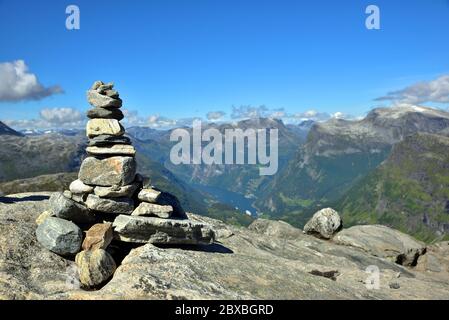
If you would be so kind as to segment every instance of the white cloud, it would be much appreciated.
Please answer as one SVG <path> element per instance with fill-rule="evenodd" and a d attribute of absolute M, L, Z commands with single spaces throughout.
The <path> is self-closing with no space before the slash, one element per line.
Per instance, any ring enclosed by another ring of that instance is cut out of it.
<path fill-rule="evenodd" d="M 56 125 L 63 125 L 75 123 L 78 123 L 84 120 L 85 117 L 81 114 L 81 112 L 75 109 L 71 108 L 45 108 L 40 111 L 40 115 L 41 119 L 51 124 Z"/>
<path fill-rule="evenodd" d="M 147 122 L 147 126 L 148 126 L 152 128 L 157 128 L 161 129 L 166 128 L 171 128 L 177 125 L 177 120 L 169 119 L 169 118 L 157 115 L 152 115 L 148 117 Z"/>
<path fill-rule="evenodd" d="M 281 119 L 287 116 L 286 112 L 282 109 L 277 110 L 273 111 L 269 114 L 269 116 L 270 118 Z"/>
<path fill-rule="evenodd" d="M 124 113 L 124 118 L 122 121 L 123 124 L 128 127 L 135 126 L 146 126 L 147 124 L 147 119 L 144 119 L 146 118 L 140 116 L 137 111 L 134 110 L 122 109 L 123 115 Z"/>
<path fill-rule="evenodd" d="M 245 105 L 237 107 L 236 106 L 232 106 L 232 110 L 231 117 L 232 119 L 236 119 L 255 118 L 266 117 L 269 110 L 266 106 L 262 105 L 263 106 L 256 107 Z"/>
<path fill-rule="evenodd" d="M 256 107 L 247 105 L 243 105 L 238 107 L 232 106 L 231 118 L 239 120 L 239 119 L 268 118 L 266 117 L 280 119 L 290 116 L 285 112 L 284 108 L 279 108 L 271 109 L 263 105 Z"/>
<path fill-rule="evenodd" d="M 5 101 L 14 102 L 24 100 L 38 100 L 54 94 L 60 93 L 64 92 L 60 86 L 44 87 L 38 80 L 37 76 L 34 74 L 29 72 L 27 66 L 23 60 L 16 60 L 18 61 L 0 63 L 0 102 L 7 102 Z"/>
<path fill-rule="evenodd" d="M 344 119 L 346 118 L 345 114 L 344 114 L 341 112 L 336 112 L 331 115 L 332 117 L 333 118 L 340 119 Z"/>
<path fill-rule="evenodd" d="M 224 117 L 226 113 L 222 111 L 211 111 L 206 114 L 206 118 L 211 121 L 218 120 L 219 120 Z"/>
<path fill-rule="evenodd" d="M 401 90 L 389 92 L 386 96 L 380 97 L 374 100 L 378 101 L 389 100 L 397 103 L 420 104 L 428 102 L 441 103 L 449 103 L 449 75 L 444 75 L 432 81 L 425 82 L 425 81 L 416 83 Z"/>
<path fill-rule="evenodd" d="M 19 129 L 36 129 L 59 128 L 79 128 L 83 127 L 87 119 L 82 115 L 80 111 L 72 108 L 46 108 L 41 110 L 39 114 L 41 118 L 35 119 L 9 120 L 3 121 L 9 126 Z"/>
<path fill-rule="evenodd" d="M 329 113 L 323 112 L 319 112 L 315 110 L 311 109 L 313 110 L 308 110 L 304 112 L 296 113 L 292 115 L 289 116 L 289 118 L 293 118 L 295 120 L 304 121 L 308 120 L 319 121 L 325 121 L 333 117 Z"/>

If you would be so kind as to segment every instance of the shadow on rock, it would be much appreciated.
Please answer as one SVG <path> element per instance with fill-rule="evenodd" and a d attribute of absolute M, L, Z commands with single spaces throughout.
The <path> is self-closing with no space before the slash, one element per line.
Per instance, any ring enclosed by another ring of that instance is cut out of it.
<path fill-rule="evenodd" d="M 226 247 L 221 244 L 216 242 L 216 243 L 211 244 L 187 245 L 180 245 L 160 244 L 156 245 L 157 247 L 167 249 L 172 248 L 185 250 L 194 251 L 200 251 L 204 252 L 213 253 L 230 254 L 234 253 L 232 250 Z"/>
<path fill-rule="evenodd" d="M 37 195 L 35 196 L 28 196 L 20 198 L 12 197 L 0 197 L 0 203 L 4 203 L 9 204 L 21 202 L 35 201 L 39 201 L 48 200 L 49 198 L 49 196 L 41 196 Z"/>

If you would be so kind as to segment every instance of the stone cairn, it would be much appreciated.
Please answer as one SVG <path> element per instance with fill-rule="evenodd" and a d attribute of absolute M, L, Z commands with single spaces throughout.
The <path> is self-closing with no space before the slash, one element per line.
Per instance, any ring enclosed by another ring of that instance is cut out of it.
<path fill-rule="evenodd" d="M 63 193 L 56 193 L 51 196 L 49 202 L 50 208 L 39 216 L 36 222 L 38 226 L 36 232 L 37 240 L 46 248 L 55 253 L 68 258 L 75 257 L 80 283 L 86 288 L 96 288 L 111 278 L 116 269 L 111 242 L 118 246 L 125 243 L 185 245 L 208 244 L 214 242 L 214 231 L 207 225 L 189 220 L 176 197 L 144 183 L 145 179 L 136 172 L 135 150 L 120 123 L 124 116 L 121 110 L 122 102 L 112 83 L 105 84 L 97 80 L 87 93 L 88 102 L 94 107 L 87 112 L 88 120 L 86 131 L 89 142 L 86 150 L 88 155 L 81 164 L 78 179 L 71 183 L 69 189 Z"/>

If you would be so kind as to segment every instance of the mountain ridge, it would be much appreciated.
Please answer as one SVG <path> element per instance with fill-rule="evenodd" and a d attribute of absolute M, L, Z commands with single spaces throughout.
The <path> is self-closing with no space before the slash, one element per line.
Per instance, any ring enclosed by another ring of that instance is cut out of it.
<path fill-rule="evenodd" d="M 259 210 L 270 216 L 280 217 L 301 227 L 313 211 L 329 202 L 335 201 L 345 193 L 355 183 L 380 165 L 389 155 L 393 145 L 397 143 L 409 135 L 419 132 L 437 133 L 446 134 L 449 127 L 449 113 L 444 111 L 430 108 L 405 106 L 393 108 L 380 108 L 374 109 L 364 118 L 360 120 L 352 120 L 332 119 L 328 121 L 314 124 L 309 132 L 306 143 L 300 147 L 296 154 L 287 165 L 267 186 L 255 204 Z M 273 194 L 272 190 L 278 191 Z"/>

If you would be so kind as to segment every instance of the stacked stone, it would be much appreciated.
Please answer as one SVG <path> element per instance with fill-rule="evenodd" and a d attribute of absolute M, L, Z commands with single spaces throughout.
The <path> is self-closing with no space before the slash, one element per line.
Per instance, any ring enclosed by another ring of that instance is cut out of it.
<path fill-rule="evenodd" d="M 88 102 L 93 106 L 87 113 L 89 119 L 86 129 L 86 133 L 89 140 L 86 150 L 88 155 L 81 164 L 78 179 L 71 183 L 69 189 L 63 193 L 56 193 L 50 199 L 50 210 L 45 212 L 37 219 L 38 227 L 36 233 L 38 241 L 47 249 L 63 256 L 76 256 L 75 261 L 78 267 L 80 282 L 86 287 L 95 287 L 100 285 L 112 276 L 116 268 L 116 264 L 110 253 L 109 246 L 113 239 L 124 242 L 163 244 L 195 244 L 210 243 L 214 241 L 214 232 L 209 226 L 188 220 L 187 216 L 176 197 L 150 186 L 144 186 L 144 178 L 136 173 L 136 152 L 120 123 L 124 116 L 121 111 L 122 101 L 112 83 L 105 84 L 98 80 L 87 93 Z M 83 237 L 83 229 L 87 233 Z"/>

